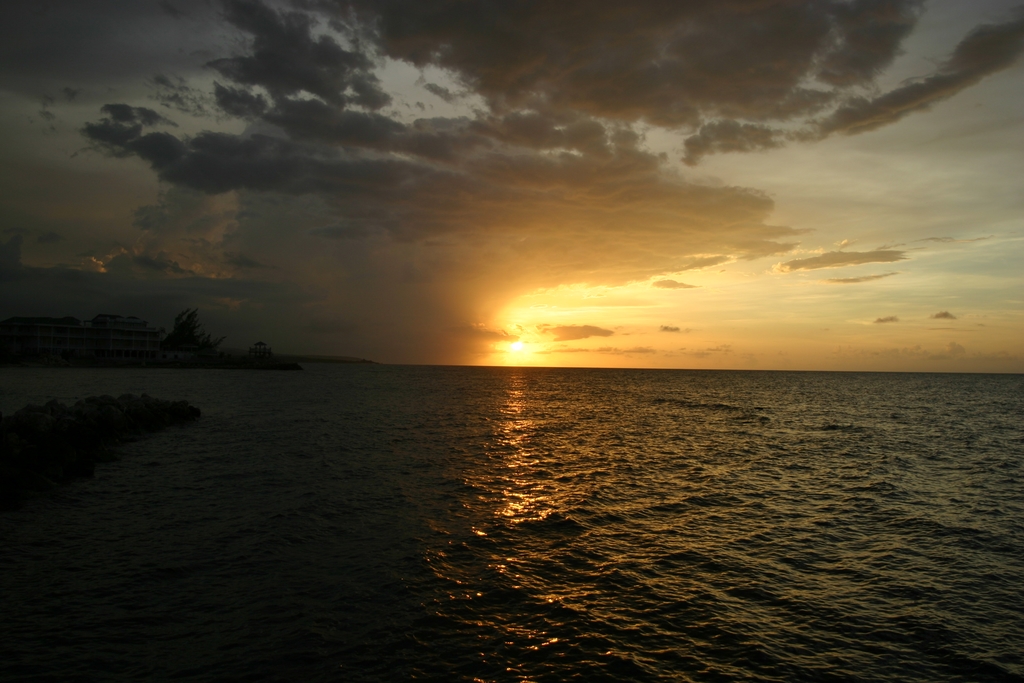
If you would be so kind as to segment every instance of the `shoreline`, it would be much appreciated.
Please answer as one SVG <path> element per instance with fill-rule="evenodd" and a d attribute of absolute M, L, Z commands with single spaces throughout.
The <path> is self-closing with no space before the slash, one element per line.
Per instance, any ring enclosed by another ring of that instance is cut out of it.
<path fill-rule="evenodd" d="M 16 358 L 0 363 L 0 368 L 13 367 L 38 368 L 156 368 L 179 369 L 221 369 L 244 370 L 303 370 L 299 362 L 314 363 L 345 364 L 379 364 L 375 361 L 366 359 L 345 357 L 290 355 L 283 355 L 270 359 L 253 360 L 247 357 L 235 357 L 177 360 L 71 358 L 67 359 L 57 356 L 40 356 Z"/>
<path fill-rule="evenodd" d="M 285 370 L 290 371 L 303 370 L 302 366 L 295 362 L 251 363 L 237 363 L 219 361 L 215 362 L 194 362 L 182 361 L 160 362 L 123 361 L 107 362 L 67 362 L 61 363 L 34 361 L 23 361 L 19 362 L 0 364 L 0 368 L 29 368 L 33 369 L 50 368 L 58 369 L 63 368 L 129 369 L 224 369 L 247 370 Z"/>

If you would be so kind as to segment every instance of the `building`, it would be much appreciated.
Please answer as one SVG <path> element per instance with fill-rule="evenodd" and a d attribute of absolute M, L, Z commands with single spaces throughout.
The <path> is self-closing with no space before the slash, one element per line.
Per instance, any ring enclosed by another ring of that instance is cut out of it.
<path fill-rule="evenodd" d="M 259 359 L 267 359 L 273 357 L 272 348 L 263 342 L 259 341 L 249 348 L 249 357 Z"/>
<path fill-rule="evenodd" d="M 101 314 L 86 322 L 72 317 L 57 318 L 39 317 L 13 317 L 0 322 L 0 345 L 5 346 L 9 352 L 17 354 L 45 354 L 112 359 L 156 359 L 159 352 L 162 331 L 148 326 L 147 322 L 133 316 L 125 318 L 117 315 Z"/>

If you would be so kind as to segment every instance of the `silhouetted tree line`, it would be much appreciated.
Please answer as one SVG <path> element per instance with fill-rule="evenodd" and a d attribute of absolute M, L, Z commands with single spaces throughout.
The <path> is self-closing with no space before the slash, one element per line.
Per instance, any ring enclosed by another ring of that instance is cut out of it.
<path fill-rule="evenodd" d="M 213 338 L 204 328 L 198 319 L 198 308 L 193 309 L 186 309 L 178 314 L 175 318 L 173 329 L 162 342 L 162 348 L 175 349 L 188 345 L 195 345 L 199 350 L 216 349 L 226 337 Z"/>

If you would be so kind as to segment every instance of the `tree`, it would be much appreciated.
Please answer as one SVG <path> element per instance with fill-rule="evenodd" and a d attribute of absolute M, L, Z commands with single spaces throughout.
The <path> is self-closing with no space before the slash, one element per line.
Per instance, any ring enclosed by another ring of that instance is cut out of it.
<path fill-rule="evenodd" d="M 194 345 L 199 350 L 216 349 L 226 337 L 214 338 L 206 331 L 198 320 L 198 308 L 194 309 L 186 309 L 178 314 L 175 318 L 173 330 L 161 343 L 164 348 L 175 349 L 187 345 Z"/>

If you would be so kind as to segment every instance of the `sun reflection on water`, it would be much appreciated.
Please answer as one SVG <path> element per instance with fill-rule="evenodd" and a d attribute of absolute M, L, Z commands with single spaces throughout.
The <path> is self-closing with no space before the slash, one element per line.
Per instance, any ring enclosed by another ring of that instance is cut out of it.
<path fill-rule="evenodd" d="M 535 452 L 534 436 L 538 429 L 538 424 L 527 416 L 528 402 L 528 380 L 525 372 L 515 372 L 509 376 L 505 400 L 499 411 L 503 419 L 498 426 L 496 436 L 496 446 L 507 474 L 502 476 L 502 503 L 495 512 L 495 516 L 504 518 L 514 524 L 530 521 L 542 521 L 554 512 L 551 496 L 541 492 L 548 487 L 537 480 L 533 470 L 538 464 L 539 460 Z"/>

